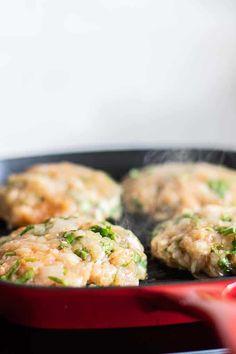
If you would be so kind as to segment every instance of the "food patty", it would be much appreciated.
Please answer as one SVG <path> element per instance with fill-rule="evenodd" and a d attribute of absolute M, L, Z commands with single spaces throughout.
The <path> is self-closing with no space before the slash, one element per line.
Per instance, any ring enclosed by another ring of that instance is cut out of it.
<path fill-rule="evenodd" d="M 197 212 L 187 213 L 177 216 L 172 220 L 159 223 L 153 233 L 153 238 L 151 244 L 151 248 L 153 256 L 163 261 L 169 266 L 188 270 L 194 274 L 206 274 L 211 277 L 221 276 L 231 273 L 236 273 L 236 207 L 231 208 L 212 205 L 204 207 Z"/>
<path fill-rule="evenodd" d="M 107 222 L 98 223 L 93 221 L 82 223 L 77 217 L 63 218 L 59 217 L 50 219 L 40 224 L 30 225 L 20 228 L 9 235 L 0 239 L 0 276 L 1 280 L 11 281 L 20 284 L 31 284 L 49 286 L 76 286 L 95 285 L 99 286 L 120 285 L 138 285 L 140 279 L 144 279 L 146 275 L 146 266 L 147 262 L 143 247 L 136 236 L 130 231 L 119 226 L 115 226 Z"/>
<path fill-rule="evenodd" d="M 161 165 L 150 165 L 139 170 L 135 169 L 130 171 L 129 176 L 124 179 L 123 186 L 123 198 L 126 209 L 130 212 L 148 214 L 156 220 L 162 220 L 170 218 L 177 214 L 189 209 L 197 209 L 209 204 L 231 206 L 236 205 L 236 171 L 228 168 L 206 163 L 168 163 Z"/>
<path fill-rule="evenodd" d="M 112 216 L 115 219 L 120 216 L 120 201 L 121 189 L 119 185 L 108 176 L 105 172 L 67 162 L 62 163 L 42 164 L 33 166 L 23 173 L 15 174 L 9 177 L 5 186 L 1 187 L 0 192 L 0 216 L 7 221 L 10 226 L 20 226 L 35 223 L 39 223 L 47 218 L 55 216 L 64 216 L 77 215 L 81 218 L 102 220 Z"/>

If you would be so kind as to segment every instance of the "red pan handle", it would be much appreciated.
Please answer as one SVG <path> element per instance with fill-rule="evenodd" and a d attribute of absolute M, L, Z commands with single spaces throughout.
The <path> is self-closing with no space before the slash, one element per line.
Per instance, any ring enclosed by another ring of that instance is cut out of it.
<path fill-rule="evenodd" d="M 174 288 L 162 287 L 159 291 L 158 287 L 152 294 L 151 298 L 154 300 L 154 293 L 159 296 L 155 296 L 158 308 L 163 308 L 163 304 L 166 305 L 164 309 L 173 309 L 196 316 L 201 319 L 207 320 L 212 324 L 219 336 L 223 345 L 230 349 L 230 352 L 236 354 L 236 282 L 223 288 L 217 287 L 212 289 L 212 286 L 200 288 L 190 287 Z"/>

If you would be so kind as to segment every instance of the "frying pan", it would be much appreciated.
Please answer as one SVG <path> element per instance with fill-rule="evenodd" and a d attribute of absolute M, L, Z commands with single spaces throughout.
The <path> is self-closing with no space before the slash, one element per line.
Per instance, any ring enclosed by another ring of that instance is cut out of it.
<path fill-rule="evenodd" d="M 215 279 L 196 279 L 187 272 L 168 268 L 155 260 L 151 259 L 149 247 L 149 231 L 152 225 L 147 218 L 125 214 L 120 222 L 124 226 L 129 227 L 139 236 L 145 247 L 149 258 L 148 277 L 137 287 L 74 288 L 70 287 L 63 288 L 57 287 L 53 288 L 40 286 L 20 285 L 0 281 L 0 313 L 7 319 L 24 325 L 36 327 L 69 329 L 76 328 L 108 328 L 150 326 L 185 323 L 206 319 L 212 324 L 219 334 L 223 344 L 231 348 L 233 353 L 236 353 L 236 277 L 232 276 Z M 9 174 L 21 171 L 36 163 L 43 163 L 65 161 L 70 161 L 105 170 L 115 178 L 119 180 L 132 168 L 152 163 L 161 163 L 165 161 L 204 161 L 221 164 L 231 167 L 236 168 L 236 153 L 231 151 L 217 151 L 190 149 L 186 150 L 129 150 L 74 153 L 13 159 L 0 161 L 0 183 L 4 182 Z M 1 221 L 0 228 L 1 235 L 8 234 L 5 223 Z"/>

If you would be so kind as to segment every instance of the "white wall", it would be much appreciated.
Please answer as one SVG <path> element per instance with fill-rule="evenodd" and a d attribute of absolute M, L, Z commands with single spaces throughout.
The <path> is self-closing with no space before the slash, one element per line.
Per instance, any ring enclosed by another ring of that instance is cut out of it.
<path fill-rule="evenodd" d="M 236 0 L 230 0 L 76 0 L 15 0 L 1 0 L 0 8 L 0 157 L 29 154 L 60 150 L 75 150 L 81 147 L 148 144 L 161 145 L 165 144 L 227 146 L 236 147 Z"/>

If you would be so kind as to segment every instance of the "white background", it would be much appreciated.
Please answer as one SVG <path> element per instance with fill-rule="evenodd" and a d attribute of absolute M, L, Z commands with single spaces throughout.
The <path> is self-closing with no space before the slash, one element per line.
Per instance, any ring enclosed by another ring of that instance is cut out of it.
<path fill-rule="evenodd" d="M 217 147 L 226 146 L 236 148 L 236 0 L 230 0 L 76 0 L 15 0 L 0 0 L 0 157 L 26 155 L 43 152 L 74 150 L 94 146 L 98 147 L 150 145 L 200 145 Z"/>

